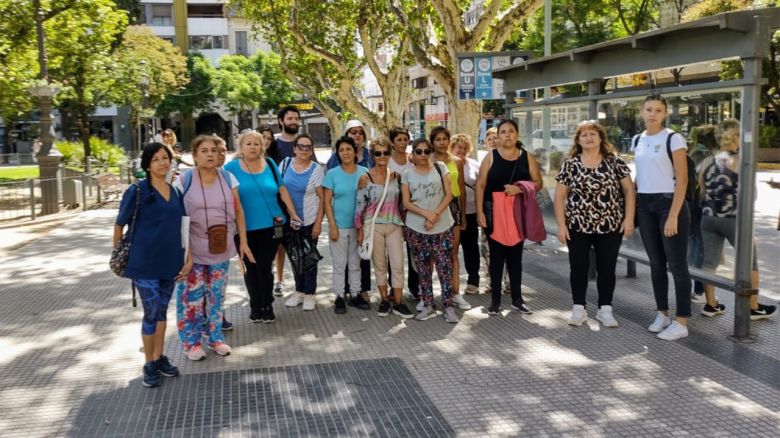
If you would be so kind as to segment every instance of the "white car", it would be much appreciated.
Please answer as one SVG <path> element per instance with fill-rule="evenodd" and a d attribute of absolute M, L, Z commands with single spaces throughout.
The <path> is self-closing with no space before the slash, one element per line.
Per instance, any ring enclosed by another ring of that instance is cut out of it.
<path fill-rule="evenodd" d="M 550 132 L 550 152 L 563 151 L 567 151 L 572 145 L 572 136 L 567 134 L 563 129 L 552 129 Z M 543 129 L 538 129 L 533 131 L 532 136 L 532 143 L 533 149 L 543 148 Z"/>

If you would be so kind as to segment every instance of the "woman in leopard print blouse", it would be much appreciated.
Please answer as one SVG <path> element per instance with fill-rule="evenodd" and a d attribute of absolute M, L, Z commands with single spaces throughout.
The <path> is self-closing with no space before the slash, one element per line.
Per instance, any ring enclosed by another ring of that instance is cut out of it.
<path fill-rule="evenodd" d="M 554 205 L 558 227 L 557 238 L 568 246 L 570 265 L 570 281 L 574 304 L 568 324 L 578 326 L 587 321 L 586 302 L 590 247 L 594 248 L 596 255 L 598 302 L 597 320 L 608 327 L 617 327 L 618 323 L 613 317 L 611 304 L 615 283 L 615 271 L 618 254 L 623 236 L 628 237 L 633 233 L 635 197 L 634 188 L 627 165 L 614 151 L 612 145 L 608 142 L 605 129 L 595 121 L 586 121 L 578 126 L 573 137 L 574 144 L 570 152 L 570 156 L 563 164 L 558 174 Z"/>

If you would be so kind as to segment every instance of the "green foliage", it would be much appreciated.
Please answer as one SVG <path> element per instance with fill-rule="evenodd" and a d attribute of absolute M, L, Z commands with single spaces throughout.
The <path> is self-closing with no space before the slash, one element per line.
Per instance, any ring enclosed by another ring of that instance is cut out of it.
<path fill-rule="evenodd" d="M 166 95 L 163 101 L 157 108 L 157 114 L 164 117 L 173 112 L 190 113 L 201 110 L 208 110 L 212 108 L 215 100 L 214 83 L 216 70 L 202 54 L 195 52 L 188 53 L 186 62 L 188 82 L 183 88 Z"/>
<path fill-rule="evenodd" d="M 95 137 L 90 137 L 90 143 L 92 150 L 92 156 L 101 162 L 109 166 L 117 166 L 127 161 L 124 149 L 105 140 Z M 80 142 L 59 141 L 55 143 L 56 148 L 62 153 L 65 162 L 72 165 L 81 165 L 84 161 L 84 145 Z"/>
<path fill-rule="evenodd" d="M 237 55 L 225 56 L 220 59 L 220 66 L 215 75 L 215 93 L 225 105 L 230 113 L 234 114 L 255 108 L 262 112 L 276 108 L 281 103 L 290 101 L 294 95 L 292 85 L 282 72 L 278 55 L 271 53 L 267 54 L 259 52 L 251 57 Z"/>
<path fill-rule="evenodd" d="M 759 146 L 761 148 L 780 148 L 780 127 L 772 125 L 765 125 L 760 127 Z"/>

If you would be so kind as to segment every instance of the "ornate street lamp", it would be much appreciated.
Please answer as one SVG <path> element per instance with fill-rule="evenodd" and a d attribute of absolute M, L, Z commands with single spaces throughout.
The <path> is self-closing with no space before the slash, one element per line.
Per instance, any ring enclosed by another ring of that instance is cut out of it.
<path fill-rule="evenodd" d="M 52 99 L 57 92 L 57 88 L 49 84 L 48 79 L 47 61 L 45 49 L 45 36 L 43 27 L 44 15 L 39 0 L 33 0 L 35 15 L 37 36 L 39 65 L 40 69 L 39 78 L 39 85 L 30 88 L 30 93 L 39 98 L 40 114 L 40 139 L 41 145 L 37 155 L 40 173 L 42 198 L 42 215 L 55 213 L 59 211 L 57 183 L 59 168 L 62 156 L 56 149 L 52 149 L 53 138 L 51 113 Z"/>

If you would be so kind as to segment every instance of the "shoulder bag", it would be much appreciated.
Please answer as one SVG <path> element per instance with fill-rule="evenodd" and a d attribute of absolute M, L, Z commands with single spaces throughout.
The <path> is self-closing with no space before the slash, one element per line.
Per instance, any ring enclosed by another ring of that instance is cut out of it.
<path fill-rule="evenodd" d="M 134 229 L 137 217 L 140 207 L 140 193 L 141 189 L 139 183 L 133 183 L 136 188 L 135 205 L 133 215 L 130 222 L 128 231 L 120 240 L 117 246 L 113 248 L 109 263 L 111 269 L 117 276 L 124 277 L 124 272 L 128 263 Z"/>
<path fill-rule="evenodd" d="M 369 234 L 364 232 L 363 242 L 359 249 L 359 255 L 362 260 L 370 260 L 373 253 L 373 238 L 376 219 L 383 204 L 386 197 L 390 179 L 391 171 L 388 169 L 383 191 L 382 195 L 371 220 L 370 230 Z"/>

